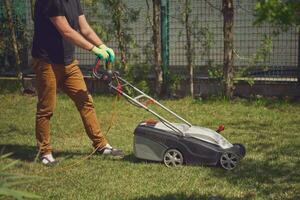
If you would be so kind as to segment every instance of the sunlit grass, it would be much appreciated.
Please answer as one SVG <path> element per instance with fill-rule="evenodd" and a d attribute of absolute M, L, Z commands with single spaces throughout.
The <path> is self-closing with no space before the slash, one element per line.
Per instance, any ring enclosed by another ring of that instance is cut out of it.
<path fill-rule="evenodd" d="M 57 106 L 51 124 L 51 132 L 54 154 L 61 163 L 53 168 L 47 168 L 34 161 L 37 152 L 35 145 L 34 129 L 36 98 L 12 94 L 0 95 L 0 106 L 1 110 L 0 119 L 0 150 L 3 154 L 9 152 L 15 152 L 9 159 L 2 161 L 8 163 L 14 160 L 21 161 L 9 171 L 20 174 L 48 177 L 50 179 L 32 182 L 16 188 L 34 193 L 46 199 L 228 199 L 300 199 L 300 131 L 300 104 L 277 101 L 258 100 L 254 101 L 238 100 L 231 102 L 224 100 L 212 100 L 202 101 L 186 98 L 179 100 L 166 100 L 162 103 L 172 109 L 194 124 L 216 129 L 219 124 L 225 124 L 224 136 L 233 143 L 243 143 L 247 149 L 247 155 L 236 170 L 228 172 L 221 169 L 198 166 L 185 166 L 174 169 L 166 168 L 163 164 L 136 160 L 133 155 L 133 132 L 138 123 L 147 119 L 156 119 L 152 115 L 129 104 L 124 100 L 118 101 L 114 111 L 113 106 L 115 97 L 94 96 L 95 107 L 104 133 L 111 123 L 111 116 L 115 111 L 117 116 L 110 131 L 107 133 L 107 137 L 112 145 L 123 149 L 127 156 L 122 160 L 94 155 L 75 166 L 69 167 L 79 160 L 82 160 L 92 152 L 91 143 L 86 135 L 78 113 L 71 100 L 60 94 L 57 99 Z"/>

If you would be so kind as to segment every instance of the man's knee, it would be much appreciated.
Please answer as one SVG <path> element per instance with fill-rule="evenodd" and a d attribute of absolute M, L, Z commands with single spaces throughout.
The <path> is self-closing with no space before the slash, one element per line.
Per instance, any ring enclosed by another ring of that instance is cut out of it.
<path fill-rule="evenodd" d="M 91 95 L 90 95 L 88 91 L 79 90 L 75 95 L 74 101 L 78 110 L 80 110 L 84 108 L 94 108 L 93 104 L 93 100 Z"/>
<path fill-rule="evenodd" d="M 52 117 L 55 106 L 55 100 L 48 99 L 44 101 L 39 101 L 37 105 L 37 114 L 36 112 L 37 117 L 45 117 L 50 118 Z"/>

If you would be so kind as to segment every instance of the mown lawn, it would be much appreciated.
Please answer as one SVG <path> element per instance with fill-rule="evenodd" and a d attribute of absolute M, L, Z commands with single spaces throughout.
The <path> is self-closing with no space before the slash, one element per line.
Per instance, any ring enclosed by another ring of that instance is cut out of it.
<path fill-rule="evenodd" d="M 19 160 L 18 164 L 6 171 L 13 173 L 46 177 L 45 179 L 36 180 L 14 187 L 18 189 L 28 191 L 39 195 L 44 199 L 137 199 L 141 200 L 160 199 L 218 199 L 231 200 L 254 199 L 300 199 L 300 103 L 290 103 L 275 101 L 258 100 L 254 101 L 238 100 L 231 102 L 220 100 L 198 101 L 187 98 L 179 100 L 166 100 L 162 102 L 194 124 L 215 129 L 220 123 L 224 123 L 226 128 L 223 134 L 233 143 L 243 143 L 247 149 L 247 155 L 236 170 L 227 172 L 221 169 L 201 166 L 186 166 L 170 169 L 159 163 L 148 162 L 137 160 L 133 154 L 133 130 L 139 122 L 148 119 L 155 119 L 151 115 L 129 104 L 123 100 L 116 102 L 117 117 L 107 137 L 112 145 L 123 149 L 126 154 L 125 159 L 115 159 L 94 155 L 79 164 L 73 165 L 79 160 L 83 159 L 93 151 L 83 128 L 80 117 L 71 101 L 64 94 L 58 97 L 56 111 L 52 119 L 52 142 L 54 149 L 54 154 L 61 163 L 53 168 L 42 166 L 39 162 L 34 162 L 36 154 L 34 131 L 34 124 L 36 97 L 23 96 L 16 94 L 1 94 L 0 99 L 0 146 L 1 154 L 11 152 L 15 153 L 7 159 L 0 160 L 1 167 L 15 160 Z M 108 127 L 111 119 L 114 97 L 95 96 L 93 100 L 104 132 Z"/>

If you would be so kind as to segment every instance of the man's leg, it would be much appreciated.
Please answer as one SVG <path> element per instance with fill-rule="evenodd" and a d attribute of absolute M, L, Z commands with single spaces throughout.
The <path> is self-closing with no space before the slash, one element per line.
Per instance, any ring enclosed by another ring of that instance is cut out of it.
<path fill-rule="evenodd" d="M 49 122 L 51 117 L 52 117 L 56 99 L 56 88 L 57 82 L 56 77 L 51 64 L 49 64 L 39 59 L 35 59 L 33 65 L 36 75 L 36 85 L 38 98 L 36 117 L 36 133 L 37 145 L 42 156 L 50 154 L 52 150 L 50 143 L 50 124 Z"/>
<path fill-rule="evenodd" d="M 100 129 L 100 127 L 93 104 L 93 101 L 91 96 L 88 92 L 83 76 L 80 69 L 79 70 L 78 63 L 77 59 L 71 64 L 65 67 L 65 75 L 64 80 L 62 83 L 62 88 L 67 95 L 73 100 L 81 116 L 86 132 L 88 136 L 93 142 L 94 148 L 102 149 L 107 145 L 107 141 Z"/>

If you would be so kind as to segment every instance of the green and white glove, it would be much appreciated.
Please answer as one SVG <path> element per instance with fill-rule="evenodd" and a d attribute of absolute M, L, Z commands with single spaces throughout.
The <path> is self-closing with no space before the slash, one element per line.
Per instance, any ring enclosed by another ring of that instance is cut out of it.
<path fill-rule="evenodd" d="M 99 46 L 99 48 L 105 50 L 109 55 L 108 61 L 110 62 L 114 62 L 115 60 L 115 54 L 113 50 L 114 49 L 112 49 L 108 47 L 104 44 L 103 44 Z"/>
<path fill-rule="evenodd" d="M 103 49 L 99 48 L 95 46 L 90 50 L 101 60 L 107 61 L 109 58 L 110 57 L 108 53 Z"/>

